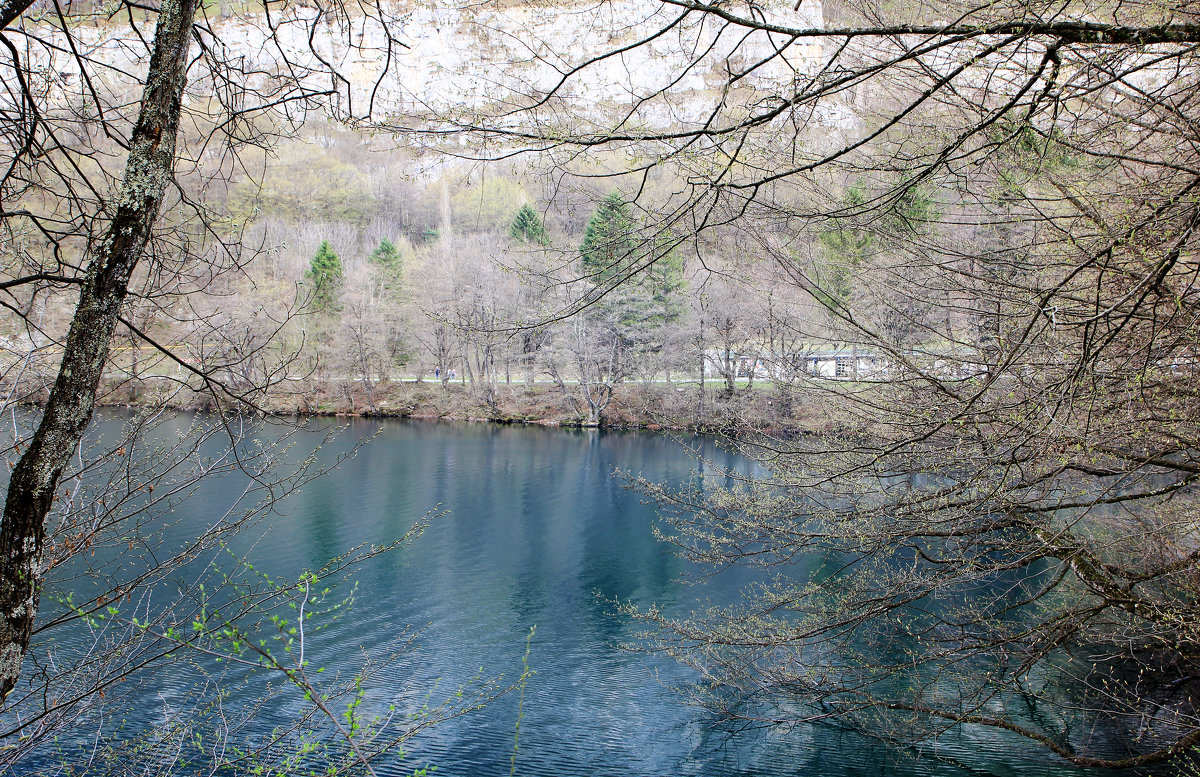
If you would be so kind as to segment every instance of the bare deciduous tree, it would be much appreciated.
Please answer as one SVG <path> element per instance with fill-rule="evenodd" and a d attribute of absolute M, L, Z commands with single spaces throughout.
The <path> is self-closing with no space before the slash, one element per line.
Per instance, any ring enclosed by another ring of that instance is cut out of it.
<path fill-rule="evenodd" d="M 349 57 L 371 50 L 373 74 L 383 78 L 402 49 L 394 18 L 376 4 L 313 6 L 267 2 L 259 13 L 239 15 L 232 36 L 194 0 L 168 0 L 155 6 L 9 3 L 0 12 L 0 222 L 5 343 L 16 358 L 5 363 L 6 405 L 13 421 L 12 466 L 0 533 L 0 693 L 5 697 L 3 730 L 7 765 L 98 706 L 111 685 L 205 636 L 182 637 L 172 626 L 189 611 L 186 601 L 163 602 L 145 593 L 166 575 L 213 548 L 312 474 L 304 468 L 272 470 L 280 449 L 270 444 L 246 447 L 244 437 L 255 425 L 226 412 L 253 404 L 264 387 L 289 375 L 288 348 L 268 341 L 288 324 L 294 290 L 255 321 L 232 321 L 195 295 L 222 292 L 257 251 L 242 244 L 244 224 L 209 207 L 207 191 L 226 188 L 247 147 L 268 149 L 312 110 L 325 110 L 334 121 L 368 117 L 376 107 L 375 82 L 351 81 L 341 73 Z M 222 411 L 172 445 L 155 443 L 154 433 L 135 423 L 118 447 L 95 451 L 85 436 L 99 392 L 113 373 L 130 368 L 157 380 L 167 393 L 202 392 Z M 156 533 L 163 513 L 203 477 L 235 469 L 252 484 L 219 518 L 181 547 L 170 547 Z M 107 607 L 130 600 L 146 605 L 137 615 L 114 616 L 104 628 L 89 664 L 62 671 L 50 660 L 29 670 L 32 637 L 106 616 Z M 36 617 L 48 575 L 83 561 L 101 543 L 127 543 L 146 551 L 121 569 L 85 570 L 90 601 L 71 601 L 42 624 Z M 62 361 L 46 395 L 31 366 L 44 358 Z M 192 342 L 160 342 L 154 329 L 163 320 L 193 334 Z M 12 406 L 31 397 L 46 400 L 41 416 L 25 417 Z M 216 461 L 199 449 L 217 434 L 227 445 Z M 112 353 L 120 330 L 130 333 L 128 352 Z M 68 321 L 45 314 L 49 311 L 73 311 Z M 143 351 L 157 354 L 157 364 L 143 362 Z M 326 724 L 339 725 L 337 715 L 324 715 Z M 354 758 L 369 772 L 369 757 Z"/>
<path fill-rule="evenodd" d="M 1196 528 L 1197 322 L 1200 30 L 1195 8 L 1174 5 L 1079 7 L 844 4 L 825 19 L 812 4 L 723 4 L 668 0 L 628 10 L 618 42 L 582 53 L 535 50 L 551 67 L 508 96 L 500 120 L 442 121 L 431 133 L 475 132 L 493 143 L 554 155 L 568 172 L 595 176 L 597 149 L 619 149 L 632 163 L 619 173 L 647 178 L 664 167 L 686 186 L 639 206 L 657 212 L 656 228 L 690 235 L 703 262 L 705 234 L 737 229 L 773 255 L 779 276 L 828 312 L 824 331 L 884 361 L 886 381 L 837 384 L 832 408 L 848 434 L 819 441 L 763 441 L 754 451 L 774 472 L 768 481 L 714 493 L 657 491 L 685 554 L 701 562 L 782 565 L 792 572 L 749 596 L 742 606 L 674 620 L 649 612 L 663 645 L 718 683 L 706 700 L 732 716 L 796 722 L 837 719 L 906 743 L 931 738 L 956 725 L 988 727 L 1027 737 L 1078 766 L 1135 767 L 1170 760 L 1200 742 L 1200 720 L 1192 701 L 1199 643 Z M 578 296 L 568 310 L 592 309 L 662 255 L 645 244 L 597 291 Z M 577 97 L 618 78 L 628 98 L 584 109 Z M 817 557 L 826 565 L 797 571 L 796 562 Z"/>

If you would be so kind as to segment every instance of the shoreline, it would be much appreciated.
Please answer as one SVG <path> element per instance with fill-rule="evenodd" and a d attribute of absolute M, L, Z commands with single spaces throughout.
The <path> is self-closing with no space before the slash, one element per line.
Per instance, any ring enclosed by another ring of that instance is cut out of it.
<path fill-rule="evenodd" d="M 262 412 L 277 416 L 367 418 L 402 418 L 558 428 L 593 428 L 704 433 L 759 433 L 793 435 L 845 433 L 848 421 L 830 405 L 830 393 L 762 382 L 736 388 L 731 394 L 724 385 L 701 385 L 696 381 L 665 383 L 625 383 L 613 387 L 612 396 L 597 423 L 590 423 L 579 407 L 583 400 L 571 397 L 551 384 L 502 383 L 486 391 L 475 389 L 471 384 L 403 380 L 378 382 L 366 387 L 361 381 L 329 381 L 302 390 L 269 392 L 256 398 L 253 404 Z M 162 407 L 178 410 L 215 410 L 218 404 L 211 395 L 176 386 L 168 393 L 149 381 L 124 381 L 104 385 L 97 396 L 96 407 Z M 27 393 L 23 402 L 37 406 L 45 401 L 44 393 Z"/>

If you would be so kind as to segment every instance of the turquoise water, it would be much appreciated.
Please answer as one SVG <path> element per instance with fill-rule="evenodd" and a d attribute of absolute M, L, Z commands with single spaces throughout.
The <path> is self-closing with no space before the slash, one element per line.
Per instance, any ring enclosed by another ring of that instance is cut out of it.
<path fill-rule="evenodd" d="M 614 611 L 614 601 L 653 604 L 680 614 L 701 603 L 731 601 L 754 576 L 736 569 L 695 585 L 695 575 L 651 532 L 656 513 L 616 470 L 674 484 L 697 476 L 723 482 L 722 468 L 750 474 L 753 464 L 707 439 L 652 434 L 392 421 L 353 421 L 343 435 L 320 449 L 319 460 L 330 464 L 361 440 L 371 440 L 351 459 L 280 504 L 277 511 L 235 541 L 262 572 L 291 577 L 363 543 L 388 543 L 430 511 L 443 513 L 415 542 L 355 569 L 356 591 L 351 609 L 308 640 L 309 659 L 333 673 L 357 672 L 365 655 L 388 653 L 416 633 L 413 646 L 368 681 L 364 709 L 379 711 L 393 704 L 405 710 L 486 678 L 520 676 L 528 631 L 536 626 L 527 661 L 534 672 L 525 689 L 515 772 L 531 777 L 721 775 L 796 776 L 1046 775 L 1070 772 L 1021 740 L 967 731 L 948 736 L 935 750 L 896 752 L 865 736 L 828 727 L 758 727 L 732 733 L 701 710 L 685 705 L 674 688 L 696 680 L 690 671 L 665 657 L 625 651 L 618 646 L 634 638 L 639 626 Z M 519 696 L 510 692 L 475 712 L 442 723 L 406 743 L 407 757 L 381 764 L 381 773 L 402 774 L 421 764 L 436 764 L 438 777 L 507 775 L 513 753 Z M 195 674 L 175 670 L 146 675 L 116 736 L 128 736 L 171 717 L 172 703 L 195 685 Z M 235 476 L 207 485 L 173 507 L 169 541 L 182 542 L 191 527 L 205 525 L 230 506 L 240 482 Z M 260 736 L 300 707 L 285 696 L 263 708 L 241 736 Z M 253 680 L 234 687 L 230 708 L 264 693 Z M 316 430 L 301 436 L 294 457 L 321 439 Z M 186 589 L 196 569 L 185 569 L 171 585 Z M 114 435 L 119 419 L 110 415 L 101 430 Z M 45 768 L 45 762 L 28 760 L 29 774 Z"/>

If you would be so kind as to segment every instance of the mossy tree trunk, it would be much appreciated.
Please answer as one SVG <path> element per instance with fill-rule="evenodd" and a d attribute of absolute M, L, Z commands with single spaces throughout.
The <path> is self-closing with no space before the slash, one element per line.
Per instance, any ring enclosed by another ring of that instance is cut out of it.
<path fill-rule="evenodd" d="M 79 443 L 91 418 L 96 394 L 132 274 L 143 254 L 172 173 L 183 92 L 186 81 L 186 60 L 197 0 L 164 0 L 160 7 L 152 55 L 146 77 L 139 114 L 131 136 L 126 169 L 118 200 L 109 206 L 113 218 L 92 252 L 68 336 L 60 369 L 40 423 L 12 474 L 0 526 L 0 695 L 6 697 L 14 689 L 30 640 L 38 604 L 45 525 L 64 466 Z"/>

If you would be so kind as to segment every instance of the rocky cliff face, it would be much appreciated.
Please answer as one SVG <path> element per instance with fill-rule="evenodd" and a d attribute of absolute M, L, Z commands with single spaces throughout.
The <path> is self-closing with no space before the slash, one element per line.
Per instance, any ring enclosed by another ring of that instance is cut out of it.
<path fill-rule="evenodd" d="M 245 84 L 260 92 L 244 104 L 290 101 L 300 105 L 313 95 L 331 99 L 339 116 L 350 120 L 439 116 L 469 119 L 472 114 L 528 106 L 554 94 L 537 113 L 539 121 L 585 122 L 602 114 L 606 124 L 617 114 L 631 127 L 664 127 L 705 121 L 715 105 L 748 107 L 768 95 L 786 93 L 787 85 L 813 72 L 821 64 L 822 44 L 781 48 L 787 39 L 762 33 L 747 35 L 711 19 L 684 17 L 676 7 L 645 0 L 587 3 L 494 2 L 483 4 L 434 0 L 428 3 L 366 7 L 340 17 L 303 4 L 269 15 L 255 11 L 210 19 L 193 45 L 191 101 L 247 99 L 232 94 Z M 64 102 L 86 102 L 90 99 L 80 73 L 80 59 L 102 63 L 98 87 L 116 94 L 130 85 L 145 62 L 144 47 L 131 25 L 114 20 L 76 28 L 81 57 L 74 57 L 66 47 L 55 48 L 53 31 L 44 31 L 49 45 L 30 44 L 25 54 L 48 74 L 49 88 L 61 91 Z M 805 0 L 798 8 L 783 2 L 768 7 L 781 24 L 818 28 L 824 24 L 821 0 Z M 726 88 L 732 74 L 744 74 L 733 92 Z M 148 38 L 152 30 L 143 24 L 140 34 Z"/>
<path fill-rule="evenodd" d="M 403 37 L 412 48 L 399 60 L 390 92 L 408 95 L 419 104 L 448 105 L 491 102 L 508 94 L 545 95 L 567 78 L 563 99 L 584 104 L 631 105 L 647 95 L 669 87 L 677 94 L 702 93 L 723 87 L 730 72 L 744 71 L 753 63 L 762 62 L 749 81 L 789 80 L 812 65 L 806 60 L 819 51 L 791 52 L 785 57 L 775 55 L 768 36 L 757 36 L 743 45 L 741 36 L 724 33 L 712 20 L 685 19 L 662 34 L 656 34 L 679 17 L 678 8 L 644 0 L 623 0 L 609 3 L 569 5 L 522 3 L 462 7 L 446 4 L 415 7 L 404 16 Z M 789 23 L 812 27 L 821 25 L 820 1 L 787 13 Z M 377 63 L 361 63 L 367 81 L 378 74 Z M 607 52 L 616 52 L 627 46 L 627 50 L 593 61 Z M 586 71 L 572 75 L 573 70 L 587 63 Z M 377 47 L 379 42 L 367 40 L 367 48 Z"/>

